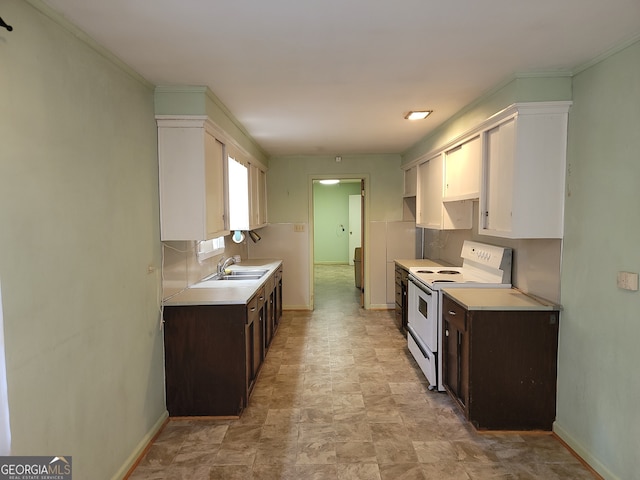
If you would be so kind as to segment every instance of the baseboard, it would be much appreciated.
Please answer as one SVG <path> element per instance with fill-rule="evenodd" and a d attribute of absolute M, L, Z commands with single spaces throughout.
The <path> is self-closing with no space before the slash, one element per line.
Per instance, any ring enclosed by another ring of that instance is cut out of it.
<path fill-rule="evenodd" d="M 127 479 L 134 469 L 142 459 L 153 442 L 169 419 L 168 411 L 165 410 L 160 417 L 139 443 L 131 454 L 113 477 L 112 480 L 118 480 Z"/>
<path fill-rule="evenodd" d="M 556 421 L 553 425 L 553 435 L 569 450 L 590 470 L 599 478 L 603 480 L 624 480 L 614 474 L 604 465 L 586 448 L 570 434 Z"/>
<path fill-rule="evenodd" d="M 312 310 L 309 305 L 287 305 L 283 306 L 283 311 L 310 311 Z"/>
<path fill-rule="evenodd" d="M 370 310 L 391 310 L 395 309 L 395 303 L 393 304 L 370 304 L 369 309 Z"/>

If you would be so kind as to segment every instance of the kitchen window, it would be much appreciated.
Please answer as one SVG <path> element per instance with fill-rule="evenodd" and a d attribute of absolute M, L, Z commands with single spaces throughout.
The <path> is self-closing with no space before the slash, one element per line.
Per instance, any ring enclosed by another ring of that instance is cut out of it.
<path fill-rule="evenodd" d="M 199 241 L 197 244 L 197 258 L 199 262 L 214 256 L 224 253 L 225 249 L 225 244 L 223 235 L 220 237 L 203 241 Z"/>

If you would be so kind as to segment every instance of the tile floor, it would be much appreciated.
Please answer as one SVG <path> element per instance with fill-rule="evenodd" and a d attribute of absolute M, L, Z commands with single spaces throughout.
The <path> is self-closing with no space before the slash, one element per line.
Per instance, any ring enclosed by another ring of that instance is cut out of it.
<path fill-rule="evenodd" d="M 477 433 L 464 420 L 446 394 L 427 391 L 426 380 L 408 353 L 405 341 L 393 322 L 393 311 L 367 311 L 359 308 L 352 266 L 321 266 L 316 268 L 316 309 L 312 312 L 285 312 L 262 369 L 248 407 L 239 420 L 177 419 L 169 422 L 131 476 L 131 480 L 167 479 L 212 480 L 256 479 L 265 480 L 363 480 L 576 479 L 595 479 L 593 475 L 553 437 L 547 434 Z"/>

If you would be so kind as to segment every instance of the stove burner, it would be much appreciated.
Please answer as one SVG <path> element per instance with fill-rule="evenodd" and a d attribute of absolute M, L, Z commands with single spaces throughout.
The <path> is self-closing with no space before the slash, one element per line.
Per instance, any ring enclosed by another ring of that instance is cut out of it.
<path fill-rule="evenodd" d="M 449 270 L 440 270 L 436 273 L 441 274 L 460 274 L 460 272 L 459 271 Z"/>
<path fill-rule="evenodd" d="M 435 272 L 431 270 L 417 270 L 416 273 L 421 273 L 432 274 Z"/>

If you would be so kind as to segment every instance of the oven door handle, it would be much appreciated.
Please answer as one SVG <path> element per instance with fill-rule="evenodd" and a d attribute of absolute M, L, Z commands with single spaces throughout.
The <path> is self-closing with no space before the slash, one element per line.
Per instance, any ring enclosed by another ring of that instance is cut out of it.
<path fill-rule="evenodd" d="M 425 351 L 421 345 L 422 341 L 423 340 L 419 340 L 419 337 L 415 332 L 412 326 L 408 324 L 408 333 L 410 334 L 414 341 L 416 345 L 424 357 L 425 358 L 429 358 L 428 354 Z"/>
<path fill-rule="evenodd" d="M 425 294 L 430 296 L 432 295 L 431 291 L 429 291 L 420 286 L 420 285 L 411 279 L 410 280 L 410 281 L 420 292 L 425 293 Z"/>

